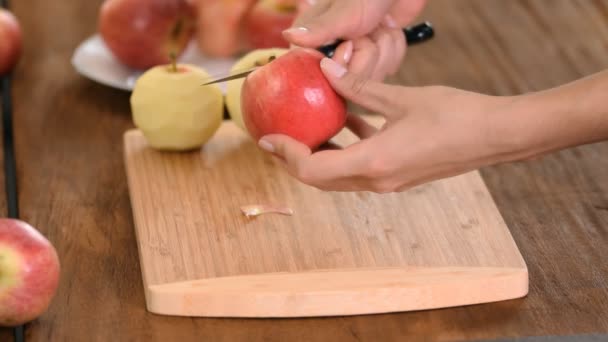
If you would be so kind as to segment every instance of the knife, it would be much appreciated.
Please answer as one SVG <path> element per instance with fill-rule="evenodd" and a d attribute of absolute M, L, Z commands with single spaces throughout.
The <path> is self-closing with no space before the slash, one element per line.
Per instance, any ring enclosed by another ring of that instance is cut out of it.
<path fill-rule="evenodd" d="M 424 22 L 417 25 L 403 29 L 405 38 L 408 45 L 412 45 L 424 42 L 434 37 L 434 28 L 430 22 Z M 203 86 L 211 84 L 224 82 L 245 77 L 257 69 L 259 67 L 254 67 L 254 68 L 225 77 L 220 78 L 203 84 Z M 335 51 L 340 44 L 344 42 L 344 40 L 339 40 L 333 43 L 316 49 L 326 56 L 331 59 L 334 55 Z M 273 60 L 272 56 L 270 60 Z"/>

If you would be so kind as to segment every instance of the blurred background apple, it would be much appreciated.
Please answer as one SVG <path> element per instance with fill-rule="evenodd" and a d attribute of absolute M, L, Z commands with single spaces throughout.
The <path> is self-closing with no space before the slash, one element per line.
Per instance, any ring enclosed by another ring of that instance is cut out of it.
<path fill-rule="evenodd" d="M 202 53 L 211 57 L 230 57 L 242 52 L 245 44 L 243 37 L 242 24 L 243 20 L 248 12 L 257 0 L 195 0 L 197 8 L 197 34 L 196 32 L 198 46 Z"/>
<path fill-rule="evenodd" d="M 145 70 L 155 66 L 170 63 L 168 56 L 171 51 L 179 58 L 192 41 L 202 56 L 213 58 L 225 58 L 236 57 L 254 50 L 270 48 L 288 48 L 290 44 L 282 37 L 282 31 L 291 26 L 298 12 L 298 0 L 105 0 L 100 7 L 99 14 L 98 31 L 109 50 L 123 64 L 134 69 Z"/>
<path fill-rule="evenodd" d="M 12 13 L 5 9 L 0 8 L 0 75 L 5 75 L 12 71 L 20 58 L 22 46 L 22 32 L 18 20 Z"/>
<path fill-rule="evenodd" d="M 275 48 L 289 48 L 289 43 L 282 37 L 282 31 L 290 27 L 295 19 L 297 12 L 297 0 L 259 0 L 247 15 L 244 22 L 245 32 L 249 46 L 254 49 Z"/>
<path fill-rule="evenodd" d="M 183 0 L 106 0 L 100 9 L 98 28 L 103 40 L 116 58 L 126 65 L 138 69 L 145 69 L 170 62 L 169 55 L 174 52 L 179 58 L 195 34 L 196 16 L 196 11 L 189 1 Z"/>
<path fill-rule="evenodd" d="M 54 246 L 37 230 L 30 225 L 20 220 L 2 218 L 0 222 L 0 326 L 14 326 L 26 323 L 35 319 L 47 310 L 50 303 L 56 292 L 58 286 L 60 273 L 60 263 Z"/>

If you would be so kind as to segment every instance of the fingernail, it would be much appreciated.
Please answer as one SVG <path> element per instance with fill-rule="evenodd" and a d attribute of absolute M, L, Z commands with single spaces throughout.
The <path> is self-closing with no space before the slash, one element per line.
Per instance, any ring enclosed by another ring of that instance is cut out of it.
<path fill-rule="evenodd" d="M 294 28 L 290 28 L 283 31 L 284 34 L 292 34 L 296 35 L 303 34 L 307 33 L 309 31 L 308 28 L 304 27 L 292 27 Z"/>
<path fill-rule="evenodd" d="M 351 41 L 349 41 L 345 43 L 345 51 L 343 57 L 345 63 L 349 63 L 352 56 L 353 50 L 353 42 Z"/>
<path fill-rule="evenodd" d="M 347 70 L 345 67 L 339 64 L 333 60 L 328 58 L 323 58 L 321 62 L 321 68 L 330 74 L 337 78 L 341 78 L 342 77 L 346 74 Z"/>
<path fill-rule="evenodd" d="M 275 150 L 273 145 L 269 141 L 262 139 L 258 142 L 259 147 L 268 152 L 273 153 Z"/>
<path fill-rule="evenodd" d="M 390 14 L 385 17 L 384 22 L 385 25 L 390 28 L 397 28 L 397 24 L 393 17 Z"/>

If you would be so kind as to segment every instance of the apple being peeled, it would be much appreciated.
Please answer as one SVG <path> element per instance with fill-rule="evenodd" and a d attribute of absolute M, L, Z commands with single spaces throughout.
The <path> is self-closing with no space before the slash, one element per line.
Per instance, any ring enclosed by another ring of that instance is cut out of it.
<path fill-rule="evenodd" d="M 271 48 L 273 49 L 265 49 L 255 50 L 248 53 L 236 62 L 232 68 L 230 73 L 235 74 L 241 71 L 253 68 L 262 65 L 267 64 L 270 59 L 279 57 L 288 52 L 288 50 L 286 49 Z M 235 124 L 242 129 L 246 130 L 242 117 L 241 100 L 242 87 L 245 81 L 244 79 L 240 78 L 238 79 L 227 81 L 226 94 L 226 106 L 230 117 Z"/>
<path fill-rule="evenodd" d="M 14 15 L 10 12 L 4 9 L 0 8 L 0 75 L 4 75 L 12 71 L 19 59 L 21 54 L 22 35 L 20 26 Z"/>
<path fill-rule="evenodd" d="M 278 48 L 289 48 L 289 43 L 283 37 L 282 32 L 290 27 L 293 23 L 297 14 L 297 1 L 293 0 L 260 0 L 251 10 L 245 20 L 244 26 L 247 39 L 250 46 L 255 49 Z"/>
<path fill-rule="evenodd" d="M 251 136 L 257 141 L 264 135 L 273 134 L 282 134 L 287 135 L 314 149 L 328 141 L 343 129 L 346 121 L 346 101 L 337 94 L 325 77 L 320 67 L 320 62 L 324 56 L 318 51 L 306 49 L 294 49 L 248 75 L 243 85 L 241 97 L 241 106 L 245 125 Z"/>
<path fill-rule="evenodd" d="M 25 222 L 13 219 L 0 219 L 0 326 L 14 326 L 32 321 L 46 311 L 58 287 L 60 271 L 60 264 L 55 248 L 42 234 Z"/>
<path fill-rule="evenodd" d="M 170 63 L 168 56 L 172 53 L 179 57 L 183 52 L 195 34 L 196 11 L 189 1 L 183 0 L 106 0 L 100 8 L 98 29 L 105 43 L 117 59 L 129 67 L 142 70 L 155 66 Z"/>

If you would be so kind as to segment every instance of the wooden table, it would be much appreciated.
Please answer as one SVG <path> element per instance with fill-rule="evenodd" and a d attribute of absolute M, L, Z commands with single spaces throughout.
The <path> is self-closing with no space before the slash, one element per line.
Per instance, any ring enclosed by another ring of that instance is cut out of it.
<path fill-rule="evenodd" d="M 99 1 L 18 0 L 11 3 L 24 28 L 26 53 L 14 77 L 14 122 L 21 217 L 39 228 L 56 245 L 63 265 L 60 289 L 47 314 L 26 327 L 27 341 L 250 341 L 319 340 L 332 341 L 393 340 L 397 341 L 474 339 L 556 334 L 608 333 L 608 142 L 558 152 L 541 160 L 483 169 L 484 177 L 528 265 L 530 273 L 530 295 L 525 299 L 485 305 L 421 312 L 360 317 L 279 320 L 193 319 L 156 316 L 146 311 L 122 154 L 122 133 L 132 127 L 128 93 L 101 86 L 79 76 L 70 65 L 71 53 L 80 42 L 95 32 Z M 442 84 L 488 93 L 505 95 L 541 90 L 608 68 L 608 1 L 536 0 L 432 0 L 423 17 L 435 23 L 439 34 L 433 42 L 413 48 L 396 81 L 407 85 Z M 0 341 L 10 340 L 10 330 L 0 330 Z"/>

